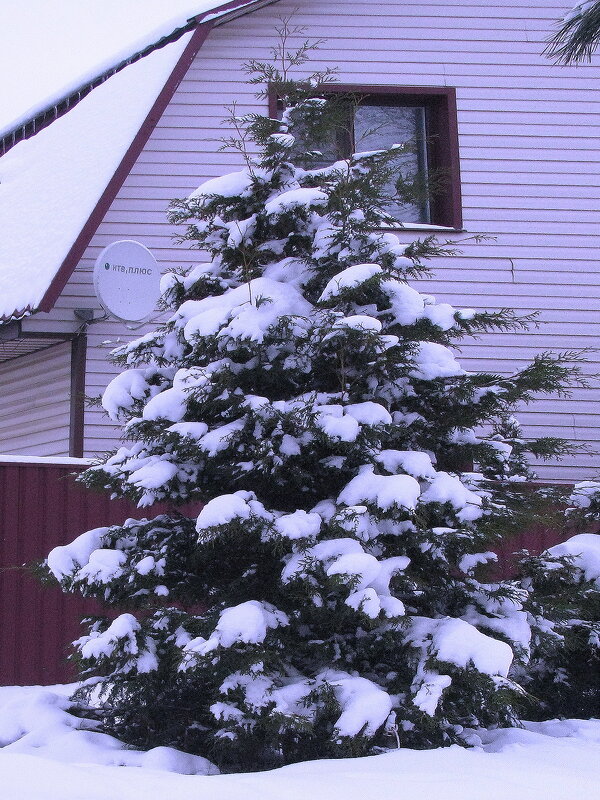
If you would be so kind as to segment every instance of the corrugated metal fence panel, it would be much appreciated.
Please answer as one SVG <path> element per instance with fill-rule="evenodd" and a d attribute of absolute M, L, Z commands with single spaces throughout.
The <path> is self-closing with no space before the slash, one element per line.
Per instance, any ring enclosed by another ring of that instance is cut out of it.
<path fill-rule="evenodd" d="M 73 473 L 84 468 L 50 463 L 0 463 L 0 685 L 26 684 L 49 684 L 73 680 L 76 676 L 65 660 L 71 642 L 81 634 L 79 622 L 84 615 L 99 612 L 99 606 L 76 596 L 64 595 L 59 589 L 41 587 L 26 565 L 44 558 L 53 547 L 70 542 L 79 534 L 95 527 L 120 523 L 130 516 L 153 516 L 166 511 L 164 506 L 156 505 L 142 513 L 131 504 L 121 500 L 111 501 L 108 496 L 92 492 L 75 483 Z M 499 559 L 495 575 L 499 577 L 509 574 L 514 564 L 513 553 L 524 548 L 537 553 L 569 536 L 538 526 L 534 526 L 498 549 Z M 199 513 L 197 505 L 181 509 L 185 513 Z"/>
<path fill-rule="evenodd" d="M 47 464 L 0 464 L 0 684 L 53 683 L 73 679 L 73 674 L 64 661 L 68 644 L 80 635 L 79 618 L 97 610 L 94 604 L 76 597 L 64 595 L 60 590 L 43 588 L 24 565 L 43 559 L 53 547 L 69 542 L 79 534 L 94 527 L 120 522 L 136 513 L 135 507 L 125 501 L 110 501 L 107 495 L 93 493 L 76 484 L 73 479 L 74 466 Z"/>
<path fill-rule="evenodd" d="M 71 541 L 81 533 L 99 526 L 121 523 L 128 517 L 143 515 L 132 504 L 89 491 L 75 483 L 73 474 L 84 466 L 46 463 L 0 463 L 0 685 L 27 684 L 49 684 L 73 680 L 75 675 L 65 660 L 70 643 L 81 634 L 79 621 L 84 615 L 99 612 L 99 606 L 76 596 L 66 595 L 57 589 L 42 587 L 26 566 L 44 558 L 52 548 Z M 497 577 L 509 575 L 514 565 L 513 552 L 526 548 L 535 554 L 568 537 L 569 531 L 556 531 L 537 525 L 497 548 L 499 559 L 494 573 Z M 163 505 L 144 510 L 143 516 L 153 516 L 166 511 Z M 190 506 L 182 511 L 192 514 L 199 508 Z"/>
<path fill-rule="evenodd" d="M 129 517 L 152 517 L 169 511 L 165 504 L 157 504 L 140 512 L 136 506 L 126 500 L 111 500 L 108 495 L 90 491 L 75 482 L 75 474 L 85 468 L 85 464 L 77 465 L 46 462 L 22 463 L 0 462 L 0 685 L 29 684 L 49 684 L 74 680 L 75 674 L 66 659 L 70 643 L 81 634 L 80 621 L 85 615 L 101 612 L 100 604 L 72 595 L 65 595 L 59 589 L 43 587 L 33 575 L 28 565 L 44 559 L 52 548 L 70 542 L 81 533 L 96 527 L 121 523 Z M 197 514 L 201 507 L 198 503 L 181 507 L 182 513 Z"/>
<path fill-rule="evenodd" d="M 71 362 L 71 342 L 62 342 L 47 349 L 19 357 L 0 364 L 0 445 L 2 452 L 22 455 L 51 456 L 68 455 L 69 446 Z"/>
<path fill-rule="evenodd" d="M 519 559 L 518 554 L 525 549 L 533 555 L 539 554 L 548 548 L 573 536 L 580 531 L 564 528 L 559 532 L 542 524 L 533 524 L 531 527 L 499 543 L 492 548 L 497 555 L 497 561 L 491 568 L 489 574 L 491 579 L 498 580 L 514 576 Z"/>

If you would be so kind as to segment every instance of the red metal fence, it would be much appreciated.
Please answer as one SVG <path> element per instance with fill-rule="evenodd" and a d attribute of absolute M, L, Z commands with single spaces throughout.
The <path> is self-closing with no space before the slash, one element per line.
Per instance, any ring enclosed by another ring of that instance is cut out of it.
<path fill-rule="evenodd" d="M 142 516 L 139 509 L 124 500 L 110 500 L 108 496 L 90 491 L 75 483 L 73 475 L 84 466 L 49 463 L 3 463 L 0 458 L 0 685 L 25 684 L 48 684 L 73 680 L 75 676 L 65 660 L 70 642 L 82 634 L 78 623 L 83 615 L 99 610 L 95 604 L 75 596 L 65 595 L 58 589 L 42 587 L 25 566 L 44 558 L 53 547 L 67 543 L 81 533 L 95 527 L 119 523 L 132 516 Z M 556 532 L 537 526 L 507 543 L 500 552 L 500 571 L 504 572 L 511 562 L 511 553 L 526 547 L 536 553 L 559 541 Z M 150 516 L 164 509 L 157 506 L 143 511 Z"/>
<path fill-rule="evenodd" d="M 74 596 L 66 596 L 58 589 L 42 587 L 26 566 L 45 557 L 52 548 L 70 541 L 82 532 L 95 527 L 120 522 L 136 513 L 136 508 L 126 501 L 110 501 L 108 496 L 94 493 L 75 483 L 73 473 L 82 470 L 80 466 L 46 463 L 0 463 L 0 685 L 54 683 L 73 679 L 73 674 L 65 661 L 68 644 L 80 635 L 79 620 L 83 615 L 97 610 L 93 603 Z"/>

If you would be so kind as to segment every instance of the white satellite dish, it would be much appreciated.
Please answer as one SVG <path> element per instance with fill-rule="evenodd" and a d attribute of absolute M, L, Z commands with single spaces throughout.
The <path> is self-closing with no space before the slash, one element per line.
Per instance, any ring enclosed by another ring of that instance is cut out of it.
<path fill-rule="evenodd" d="M 142 244 L 133 240 L 121 240 L 108 245 L 99 255 L 94 266 L 93 279 L 96 295 L 106 312 L 125 322 L 141 322 L 155 311 L 160 294 L 160 271 L 156 260 L 150 251 Z"/>

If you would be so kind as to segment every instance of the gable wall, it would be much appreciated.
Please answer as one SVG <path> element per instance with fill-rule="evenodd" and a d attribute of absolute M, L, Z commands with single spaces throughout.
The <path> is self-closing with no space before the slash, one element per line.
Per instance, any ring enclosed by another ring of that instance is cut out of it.
<path fill-rule="evenodd" d="M 543 40 L 569 4 L 558 0 L 499 0 L 493 4 L 468 0 L 405 0 L 394 2 L 283 0 L 213 30 L 98 230 L 57 309 L 89 303 L 91 265 L 102 247 L 119 238 L 136 238 L 151 249 L 164 265 L 193 265 L 198 255 L 175 245 L 164 213 L 170 198 L 186 195 L 205 179 L 241 166 L 238 155 L 218 152 L 225 103 L 237 98 L 239 112 L 263 108 L 245 82 L 239 65 L 249 57 L 268 58 L 268 47 L 275 43 L 274 20 L 303 6 L 293 21 L 306 27 L 306 36 L 325 39 L 311 63 L 315 67 L 337 64 L 341 83 L 456 87 L 457 94 L 465 235 L 493 236 L 486 243 L 462 242 L 462 257 L 436 260 L 434 279 L 420 287 L 457 305 L 479 308 L 514 307 L 526 312 L 540 308 L 544 326 L 526 335 L 498 334 L 462 349 L 466 367 L 508 371 L 525 363 L 535 351 L 595 346 L 599 331 L 600 272 L 597 263 L 600 241 L 599 109 L 600 62 L 575 68 L 556 67 L 542 57 Z M 596 390 L 579 390 L 572 400 L 542 399 L 520 417 L 531 435 L 555 434 L 599 444 L 600 432 Z M 87 394 L 99 392 L 108 379 L 103 341 L 126 333 L 121 323 L 91 326 Z M 558 467 L 540 469 L 540 475 L 568 481 L 589 476 L 597 459 L 579 455 Z M 95 412 L 88 412 L 86 455 L 111 447 L 112 428 Z"/>

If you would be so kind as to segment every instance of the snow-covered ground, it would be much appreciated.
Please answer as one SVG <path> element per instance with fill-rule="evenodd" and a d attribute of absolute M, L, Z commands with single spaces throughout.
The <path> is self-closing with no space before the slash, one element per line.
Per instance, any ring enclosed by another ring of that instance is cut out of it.
<path fill-rule="evenodd" d="M 0 687 L 0 769 L 2 797 L 23 800 L 170 800 L 280 800 L 327 800 L 336 796 L 349 800 L 395 800 L 418 797 L 427 800 L 597 800 L 600 796 L 600 720 L 585 721 L 575 720 L 528 724 L 525 730 L 510 729 L 482 734 L 482 746 L 468 750 L 456 747 L 426 751 L 400 750 L 369 758 L 308 762 L 269 772 L 231 775 L 180 774 L 206 771 L 206 762 L 162 747 L 145 754 L 122 748 L 116 740 L 93 731 L 76 729 L 80 722 L 65 712 L 66 698 L 73 687 Z"/>

